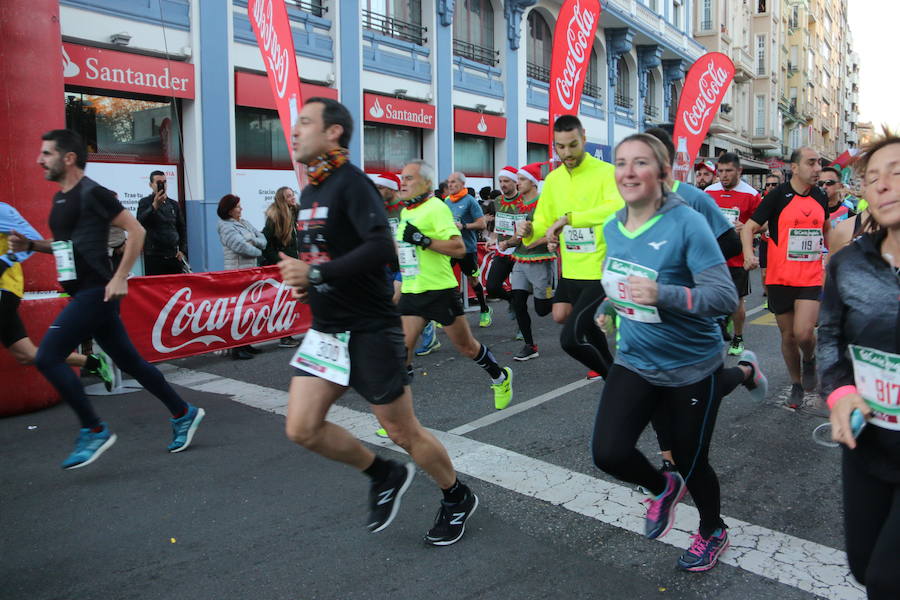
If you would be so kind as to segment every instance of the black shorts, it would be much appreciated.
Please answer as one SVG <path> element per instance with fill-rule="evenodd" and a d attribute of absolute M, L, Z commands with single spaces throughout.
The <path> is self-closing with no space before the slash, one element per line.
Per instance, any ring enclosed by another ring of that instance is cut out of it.
<path fill-rule="evenodd" d="M 401 315 L 408 316 L 418 316 L 428 321 L 433 320 L 444 326 L 449 326 L 460 316 L 465 315 L 460 294 L 458 289 L 452 288 L 443 290 L 429 291 L 418 293 L 402 293 L 398 305 L 398 309 Z"/>
<path fill-rule="evenodd" d="M 768 238 L 762 236 L 758 249 L 758 253 L 759 267 L 763 269 L 767 268 L 768 239 Z"/>
<path fill-rule="evenodd" d="M 17 312 L 20 301 L 18 296 L 6 290 L 0 290 L 0 342 L 7 348 L 19 341 L 27 337 L 24 325 Z"/>
<path fill-rule="evenodd" d="M 750 283 L 749 272 L 742 267 L 733 267 L 729 266 L 728 268 L 735 286 L 737 288 L 738 296 L 742 298 L 750 294 Z"/>
<path fill-rule="evenodd" d="M 553 297 L 553 303 L 567 303 L 575 305 L 583 293 L 588 293 L 595 296 L 605 295 L 604 289 L 600 280 L 584 280 L 560 278 Z"/>
<path fill-rule="evenodd" d="M 788 313 L 794 311 L 794 302 L 797 300 L 810 300 L 821 301 L 822 286 L 817 286 L 799 287 L 779 285 L 767 285 L 768 307 L 771 312 L 776 315 Z"/>
<path fill-rule="evenodd" d="M 349 344 L 350 366 L 349 386 L 372 404 L 379 405 L 390 404 L 404 393 L 404 387 L 410 383 L 406 367 L 407 355 L 402 327 L 396 325 L 385 329 L 367 332 L 351 332 Z M 313 377 L 317 375 L 295 368 L 295 375 Z"/>
<path fill-rule="evenodd" d="M 462 273 L 468 276 L 477 278 L 479 275 L 479 270 L 477 257 L 477 253 L 474 252 L 468 253 L 461 259 L 451 258 L 451 266 L 459 265 Z"/>

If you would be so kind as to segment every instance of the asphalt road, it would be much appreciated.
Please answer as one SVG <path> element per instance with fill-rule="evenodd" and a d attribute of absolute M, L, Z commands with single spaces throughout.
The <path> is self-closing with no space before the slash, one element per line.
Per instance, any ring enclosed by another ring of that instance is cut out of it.
<path fill-rule="evenodd" d="M 75 438 L 77 423 L 66 406 L 0 421 L 0 444 L 5 449 L 0 468 L 0 599 L 118 599 L 562 598 L 800 599 L 816 597 L 804 589 L 803 577 L 723 564 L 707 574 L 685 574 L 674 569 L 682 548 L 646 540 L 629 530 L 506 482 L 509 455 L 539 466 L 518 478 L 526 483 L 560 471 L 573 479 L 614 483 L 592 465 L 587 448 L 602 381 L 589 384 L 455 438 L 482 453 L 478 463 L 462 459 L 461 476 L 480 494 L 481 504 L 462 542 L 447 548 L 429 548 L 421 540 L 433 519 L 440 499 L 434 484 L 420 471 L 393 526 L 375 536 L 365 531 L 367 480 L 348 468 L 329 462 L 289 443 L 283 435 L 283 415 L 241 404 L 242 384 L 270 387 L 272 399 L 288 387 L 290 351 L 269 344 L 250 362 L 209 355 L 174 362 L 177 367 L 232 380 L 234 387 L 216 395 L 178 386 L 185 397 L 209 413 L 190 451 L 170 456 L 164 449 L 171 436 L 163 407 L 145 392 L 95 399 L 98 410 L 120 439 L 95 465 L 67 473 L 58 468 Z M 789 385 L 780 355 L 777 329 L 765 310 L 751 316 L 745 334 L 747 347 L 758 352 L 771 383 L 769 400 L 757 406 L 742 387 L 722 404 L 710 457 L 721 481 L 723 514 L 730 519 L 836 550 L 843 548 L 838 451 L 814 445 L 809 434 L 824 418 L 811 397 L 807 409 L 792 412 L 782 405 Z M 413 387 L 417 413 L 425 426 L 444 433 L 494 413 L 488 378 L 476 365 L 455 353 L 442 333 L 443 349 L 417 361 Z M 496 304 L 493 327 L 475 330 L 476 336 L 515 370 L 516 405 L 582 379 L 586 371 L 558 349 L 558 326 L 548 318 L 534 320 L 541 358 L 515 365 L 510 356 L 520 348 L 503 304 Z M 349 392 L 339 403 L 348 413 L 368 411 L 364 400 Z M 846 566 L 829 566 L 816 575 L 820 581 L 845 579 Z M 649 456 L 656 451 L 655 438 L 648 432 L 640 443 Z M 777 556 L 786 552 L 760 541 L 758 551 Z M 762 304 L 758 293 L 748 298 L 748 309 Z M 383 455 L 402 458 L 391 449 L 382 449 Z"/>

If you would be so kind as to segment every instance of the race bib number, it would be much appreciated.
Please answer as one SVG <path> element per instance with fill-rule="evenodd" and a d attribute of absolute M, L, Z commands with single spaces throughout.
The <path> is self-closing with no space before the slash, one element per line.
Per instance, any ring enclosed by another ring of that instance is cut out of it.
<path fill-rule="evenodd" d="M 390 226 L 392 237 L 395 237 L 399 224 L 399 219 L 395 218 L 388 218 L 388 221 Z"/>
<path fill-rule="evenodd" d="M 633 275 L 650 279 L 656 281 L 658 273 L 653 270 L 631 262 L 610 257 L 607 261 L 601 281 L 608 298 L 620 316 L 632 320 L 647 323 L 661 323 L 659 312 L 656 307 L 639 304 L 633 300 L 631 286 L 628 281 L 628 277 Z"/>
<path fill-rule="evenodd" d="M 515 234 L 515 228 L 518 223 L 526 220 L 527 215 L 523 214 L 518 214 L 499 212 L 495 216 L 495 230 L 499 235 L 514 236 Z"/>
<path fill-rule="evenodd" d="M 737 208 L 728 208 L 720 207 L 721 212 L 731 225 L 735 225 L 739 218 L 740 214 L 740 210 Z"/>
<path fill-rule="evenodd" d="M 73 245 L 71 241 L 55 241 L 51 243 L 51 248 L 55 258 L 57 273 L 57 278 L 59 282 L 71 281 L 77 279 L 74 255 Z"/>
<path fill-rule="evenodd" d="M 347 386 L 349 382 L 350 368 L 349 345 L 350 332 L 331 334 L 319 332 L 310 328 L 305 335 L 303 342 L 290 362 L 292 366 L 342 386 Z"/>
<path fill-rule="evenodd" d="M 816 261 L 821 259 L 824 244 L 824 240 L 821 229 L 813 228 L 790 228 L 789 233 L 787 260 L 807 262 Z"/>
<path fill-rule="evenodd" d="M 874 411 L 872 419 L 873 423 L 890 429 L 900 430 L 900 355 L 855 345 L 849 345 L 849 351 L 853 364 L 855 384 L 859 393 Z"/>
<path fill-rule="evenodd" d="M 417 251 L 414 245 L 404 242 L 398 242 L 398 258 L 402 277 L 412 277 L 419 274 L 419 264 Z"/>
<path fill-rule="evenodd" d="M 590 227 L 575 228 L 566 225 L 563 229 L 563 238 L 567 252 L 590 253 L 595 252 L 597 248 L 594 228 Z"/>

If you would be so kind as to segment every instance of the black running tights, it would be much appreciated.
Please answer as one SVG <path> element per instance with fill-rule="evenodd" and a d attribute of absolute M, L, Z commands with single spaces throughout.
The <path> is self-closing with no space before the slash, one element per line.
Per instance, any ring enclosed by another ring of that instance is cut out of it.
<path fill-rule="evenodd" d="M 590 369 L 600 374 L 605 378 L 613 361 L 605 335 L 595 323 L 594 316 L 597 308 L 605 297 L 601 288 L 595 293 L 588 291 L 583 291 L 575 302 L 571 313 L 562 328 L 560 335 L 560 344 L 564 351 Z"/>
<path fill-rule="evenodd" d="M 493 258 L 488 269 L 486 281 L 486 291 L 488 296 L 504 300 L 510 301 L 510 293 L 505 290 L 503 286 L 506 281 L 509 277 L 515 263 L 511 258 L 501 254 L 496 254 Z"/>
<path fill-rule="evenodd" d="M 665 478 L 636 447 L 637 441 L 660 403 L 668 403 L 672 409 L 670 414 L 673 437 L 672 449 L 678 470 L 684 479 L 700 514 L 700 532 L 705 538 L 724 525 L 720 515 L 720 491 L 718 479 L 708 460 L 709 448 L 721 399 L 717 391 L 717 381 L 722 369 L 698 382 L 687 386 L 673 388 L 652 385 L 639 375 L 619 365 L 613 365 L 606 380 L 595 421 L 591 448 L 595 465 L 605 472 L 621 480 L 644 487 L 655 495 L 662 493 L 666 484 Z"/>
<path fill-rule="evenodd" d="M 531 325 L 531 320 L 527 306 L 527 300 L 530 293 L 524 290 L 513 290 L 511 293 L 511 304 L 514 310 L 518 326 L 527 345 L 534 345 L 533 335 Z M 551 312 L 553 302 L 552 298 L 544 299 L 534 298 L 534 309 L 536 314 L 540 317 L 545 316 Z"/>

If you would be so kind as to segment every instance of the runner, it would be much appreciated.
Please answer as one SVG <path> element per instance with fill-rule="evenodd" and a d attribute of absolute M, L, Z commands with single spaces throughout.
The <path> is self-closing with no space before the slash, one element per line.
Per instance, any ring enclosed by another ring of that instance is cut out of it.
<path fill-rule="evenodd" d="M 496 253 L 491 261 L 487 276 L 487 292 L 489 296 L 505 300 L 509 303 L 509 313 L 514 316 L 510 293 L 505 290 L 503 286 L 511 274 L 514 264 L 513 254 L 516 248 L 509 242 L 515 235 L 515 223 L 520 210 L 521 196 L 517 189 L 518 168 L 506 166 L 497 174 L 501 195 L 494 200 L 495 214 L 494 220 L 496 236 Z"/>
<path fill-rule="evenodd" d="M 765 284 L 767 265 L 768 244 L 769 236 L 767 228 L 758 235 L 758 256 L 760 267 L 760 276 L 763 283 L 763 290 L 762 295 L 767 298 L 767 289 Z M 766 180 L 763 197 L 767 195 L 782 183 L 781 171 L 774 171 L 766 176 Z M 766 300 L 763 307 L 768 308 L 768 301 Z"/>
<path fill-rule="evenodd" d="M 791 156 L 792 178 L 772 191 L 763 200 L 741 232 L 745 269 L 752 270 L 760 265 L 753 253 L 753 236 L 767 223 L 769 232 L 768 265 L 765 282 L 767 287 L 769 310 L 774 314 L 781 333 L 781 349 L 792 382 L 788 406 L 795 409 L 802 404 L 805 391 L 814 391 L 817 385 L 815 354 L 815 327 L 818 315 L 824 272 L 822 260 L 824 241 L 830 229 L 827 217 L 827 200 L 816 186 L 821 169 L 818 152 L 808 147 L 800 147 Z"/>
<path fill-rule="evenodd" d="M 828 201 L 828 206 L 830 226 L 833 230 L 841 221 L 848 219 L 851 215 L 850 208 L 843 202 L 846 195 L 841 179 L 840 171 L 836 167 L 830 166 L 822 167 L 820 178 L 817 185 L 827 197 Z"/>
<path fill-rule="evenodd" d="M 871 219 L 871 215 L 868 209 L 868 204 L 865 199 L 861 199 L 858 205 L 859 212 L 854 217 L 843 220 L 832 230 L 829 236 L 829 243 L 830 253 L 833 254 L 839 251 L 858 238 L 866 229 Z"/>
<path fill-rule="evenodd" d="M 708 160 L 703 160 L 694 165 L 695 177 L 695 182 L 697 189 L 704 190 L 718 181 L 715 164 Z"/>
<path fill-rule="evenodd" d="M 866 148 L 854 167 L 864 176 L 864 191 L 873 219 L 867 233 L 831 258 L 828 268 L 819 331 L 818 354 L 822 377 L 822 394 L 829 399 L 833 439 L 845 445 L 842 456 L 844 522 L 846 552 L 852 574 L 866 589 L 868 598 L 875 600 L 900 598 L 900 471 L 900 412 L 897 393 L 900 388 L 900 226 L 900 137 L 887 133 Z M 851 413 L 860 411 L 869 424 L 856 438 L 851 429 Z"/>
<path fill-rule="evenodd" d="M 601 281 L 601 267 L 605 253 L 605 244 L 602 233 L 602 222 L 623 205 L 615 183 L 612 165 L 596 158 L 585 151 L 585 131 L 579 119 L 572 115 L 562 115 L 554 123 L 554 148 L 563 165 L 547 175 L 542 188 L 541 199 L 533 215 L 533 222 L 526 222 L 522 230 L 524 244 L 528 247 L 546 236 L 550 250 L 555 252 L 561 231 L 563 240 L 559 245 L 562 275 L 555 292 L 552 312 L 555 322 L 564 324 L 560 336 L 560 342 L 564 351 L 590 369 L 588 379 L 596 379 L 605 376 L 613 360 L 604 335 L 593 324 L 593 315 L 605 295 Z"/>
<path fill-rule="evenodd" d="M 29 252 L 14 253 L 9 249 L 8 235 L 15 230 L 30 240 L 39 240 L 41 236 L 10 204 L 0 202 L 0 341 L 10 352 L 20 365 L 33 365 L 38 349 L 26 333 L 24 325 L 19 316 L 17 310 L 24 293 L 24 278 L 21 264 L 33 254 Z M 100 377 L 108 391 L 112 391 L 113 379 L 113 372 L 107 356 L 103 353 L 84 355 L 72 352 L 65 360 L 66 364 L 83 369 L 86 373 Z"/>
<path fill-rule="evenodd" d="M 689 489 L 700 514 L 699 530 L 676 564 L 686 571 L 705 571 L 713 568 L 729 543 L 726 526 L 720 515 L 719 481 L 707 458 L 721 396 L 717 386 L 734 387 L 744 381 L 757 395 L 765 393 L 765 385 L 754 355 L 747 351 L 738 367 L 723 369 L 722 342 L 714 316 L 732 312 L 738 300 L 721 253 L 704 219 L 666 188 L 671 166 L 665 147 L 653 136 L 635 133 L 618 144 L 615 151 L 615 178 L 626 205 L 607 221 L 603 232 L 608 245 L 603 284 L 609 296 L 598 319 L 602 325 L 613 309 L 621 317 L 619 348 L 604 388 L 595 421 L 591 451 L 595 465 L 616 478 L 645 487 L 651 493 L 644 532 L 651 540 L 666 534 L 673 525 L 676 505 Z M 658 407 L 666 405 L 673 435 L 673 448 L 678 472 L 661 472 L 653 468 L 635 444 Z"/>
<path fill-rule="evenodd" d="M 425 161 L 415 160 L 408 163 L 402 171 L 400 196 L 406 204 L 396 236 L 399 252 L 399 261 L 403 276 L 402 293 L 398 307 L 402 316 L 404 334 L 409 354 L 407 364 L 411 363 L 412 349 L 426 322 L 431 319 L 442 325 L 451 342 L 461 354 L 475 361 L 491 377 L 495 408 L 499 410 L 506 408 L 513 398 L 513 373 L 509 367 L 500 367 L 490 350 L 473 337 L 464 313 L 457 283 L 451 264 L 451 257 L 460 258 L 465 255 L 466 248 L 459 235 L 458 222 L 454 224 L 453 215 L 446 205 L 431 195 L 435 177 L 432 169 Z"/>
<path fill-rule="evenodd" d="M 741 179 L 742 169 L 740 159 L 735 153 L 726 152 L 719 157 L 717 165 L 719 182 L 708 187 L 705 191 L 712 197 L 733 226 L 739 235 L 744 225 L 751 217 L 761 201 L 761 196 L 754 188 Z M 738 307 L 732 315 L 733 331 L 731 343 L 728 349 L 728 355 L 738 356 L 744 351 L 743 331 L 746 315 L 744 298 L 750 293 L 749 271 L 744 268 L 743 256 L 739 255 L 728 258 L 727 264 L 739 297 Z"/>
<path fill-rule="evenodd" d="M 392 234 L 396 232 L 399 222 L 399 217 L 404 204 L 397 197 L 400 185 L 399 177 L 392 173 L 382 173 L 375 175 L 369 175 L 383 201 Z M 393 291 L 393 300 L 395 304 L 399 301 L 401 282 L 399 267 L 395 261 L 388 267 L 388 278 L 392 283 Z"/>
<path fill-rule="evenodd" d="M 334 100 L 315 97 L 306 100 L 292 129 L 293 159 L 307 165 L 310 184 L 304 188 L 300 198 L 301 257 L 299 261 L 283 255 L 279 266 L 285 283 L 296 288 L 296 296 L 309 302 L 314 321 L 292 363 L 296 368 L 290 386 L 286 433 L 289 439 L 322 456 L 355 467 L 371 478 L 369 531 L 382 532 L 393 520 L 416 471 L 413 465 L 379 457 L 344 429 L 326 420 L 330 407 L 351 387 L 372 404 L 372 411 L 393 440 L 440 485 L 444 497 L 434 525 L 424 538 L 428 543 L 439 546 L 453 544 L 464 535 L 466 521 L 476 510 L 479 498 L 464 484 L 460 482 L 444 447 L 419 423 L 414 414 L 401 324 L 384 275 L 384 265 L 396 258 L 383 203 L 363 172 L 349 162 L 347 149 L 353 130 L 353 119 L 343 105 Z"/>
<path fill-rule="evenodd" d="M 546 238 L 539 238 L 528 245 L 522 244 L 522 235 L 525 231 L 525 223 L 532 220 L 539 202 L 538 183 L 541 179 L 541 163 L 533 163 L 518 169 L 518 190 L 521 195 L 521 204 L 516 219 L 515 235 L 506 243 L 515 249 L 512 258 L 515 262 L 510 280 L 512 288 L 512 304 L 519 329 L 523 336 L 524 346 L 513 358 L 518 361 L 524 361 L 539 357 L 538 347 L 534 342 L 530 318 L 527 307 L 528 295 L 534 295 L 534 310 L 537 315 L 543 317 L 552 312 L 556 272 L 555 253 L 551 253 L 547 247 Z"/>
<path fill-rule="evenodd" d="M 115 443 L 117 437 L 96 414 L 79 379 L 66 363 L 67 357 L 81 341 L 93 337 L 120 368 L 131 375 L 147 390 L 163 402 L 172 415 L 173 440 L 168 447 L 169 452 L 179 452 L 188 448 L 205 413 L 204 409 L 185 403 L 166 381 L 158 369 L 141 358 L 128 337 L 119 315 L 119 302 L 128 292 L 127 277 L 142 248 L 145 232 L 133 215 L 122 207 L 113 193 L 84 175 L 88 152 L 82 138 L 72 130 L 54 130 L 45 134 L 37 162 L 45 171 L 46 179 L 58 183 L 61 189 L 54 197 L 49 219 L 53 240 L 34 240 L 13 231 L 8 238 L 12 252 L 37 251 L 55 255 L 58 279 L 63 288 L 72 298 L 53 323 L 41 342 L 35 360 L 35 365 L 76 413 L 81 423 L 81 429 L 74 450 L 62 464 L 64 470 L 87 466 Z M 124 255 L 118 269 L 113 274 L 107 248 L 110 225 L 124 229 L 128 234 Z"/>
<path fill-rule="evenodd" d="M 476 200 L 469 194 L 465 184 L 465 175 L 460 172 L 453 172 L 447 180 L 449 194 L 444 201 L 451 210 L 455 223 L 465 245 L 465 254 L 461 257 L 452 258 L 451 265 L 459 264 L 461 271 L 467 278 L 477 298 L 480 308 L 479 327 L 489 327 L 492 322 L 493 310 L 487 305 L 483 288 L 479 280 L 480 273 L 478 265 L 477 252 L 477 232 L 485 229 L 486 225 L 482 209 Z"/>

